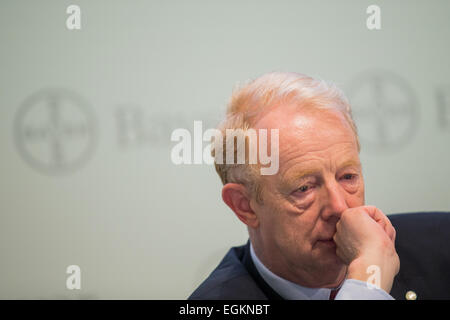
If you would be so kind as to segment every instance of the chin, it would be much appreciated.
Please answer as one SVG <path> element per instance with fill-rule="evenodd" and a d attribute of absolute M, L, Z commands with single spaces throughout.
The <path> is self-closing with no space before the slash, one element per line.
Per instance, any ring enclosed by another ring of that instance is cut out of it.
<path fill-rule="evenodd" d="M 317 251 L 316 260 L 319 261 L 320 265 L 324 266 L 324 268 L 331 270 L 335 270 L 339 272 L 344 268 L 346 268 L 346 266 L 341 259 L 337 256 L 334 248 L 320 248 L 322 249 Z"/>
<path fill-rule="evenodd" d="M 340 278 L 346 274 L 346 265 L 336 256 L 334 257 L 327 258 L 322 261 L 322 263 L 323 269 L 325 274 L 329 275 L 329 279 L 336 279 Z"/>

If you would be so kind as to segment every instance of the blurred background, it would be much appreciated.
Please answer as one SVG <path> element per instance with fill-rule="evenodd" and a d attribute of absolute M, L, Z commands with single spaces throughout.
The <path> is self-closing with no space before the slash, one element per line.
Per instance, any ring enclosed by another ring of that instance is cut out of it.
<path fill-rule="evenodd" d="M 235 84 L 271 71 L 295 71 L 335 82 L 344 90 L 353 105 L 362 145 L 361 155 L 365 177 L 367 203 L 375 205 L 388 214 L 415 211 L 450 210 L 450 36 L 450 1 L 367 1 L 363 0 L 345 1 L 180 1 L 35 1 L 1 0 L 0 8 L 0 299 L 185 299 L 213 269 L 231 246 L 244 244 L 248 238 L 245 227 L 221 201 L 221 183 L 212 165 L 174 165 L 169 155 L 175 143 L 169 138 L 176 127 L 192 130 L 194 120 L 202 120 L 204 129 L 214 127 L 223 116 L 228 99 Z M 369 30 L 366 25 L 368 5 L 377 4 L 381 10 L 381 30 Z M 81 290 L 68 290 L 66 269 L 70 264 L 81 267 Z M 69 30 L 66 24 L 71 15 L 65 12 L 70 5 L 77 5 L 81 12 L 81 29 Z"/>

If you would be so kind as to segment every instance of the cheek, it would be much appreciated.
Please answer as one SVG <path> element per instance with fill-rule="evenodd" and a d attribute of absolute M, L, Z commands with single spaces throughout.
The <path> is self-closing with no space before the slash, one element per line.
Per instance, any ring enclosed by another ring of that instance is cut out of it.
<path fill-rule="evenodd" d="M 283 215 L 278 206 L 276 201 L 271 197 L 266 196 L 263 201 L 263 203 L 255 206 L 255 211 L 257 214 L 261 230 L 263 235 L 269 235 L 273 236 L 275 234 L 279 232 L 280 226 L 283 220 Z"/>
<path fill-rule="evenodd" d="M 262 233 L 272 238 L 281 247 L 297 247 L 306 245 L 308 236 L 313 228 L 314 224 L 308 211 L 300 210 L 285 200 L 283 203 L 277 202 L 275 206 L 274 204 L 264 206 L 264 221 L 261 221 Z"/>
<path fill-rule="evenodd" d="M 349 208 L 352 208 L 362 206 L 365 204 L 365 199 L 364 184 L 362 184 L 362 187 L 355 193 L 347 196 L 347 201 L 346 201 Z"/>
<path fill-rule="evenodd" d="M 304 247 L 309 244 L 309 239 L 317 221 L 317 215 L 318 209 L 316 203 L 312 201 L 307 208 L 298 208 L 294 206 L 290 205 L 286 205 L 283 212 L 284 219 L 283 224 L 283 230 L 288 238 L 289 241 L 296 247 Z"/>
<path fill-rule="evenodd" d="M 361 182 L 360 189 L 358 193 L 359 201 L 360 199 L 361 204 L 360 204 L 361 206 L 365 204 L 365 186 L 363 177 L 361 177 Z"/>

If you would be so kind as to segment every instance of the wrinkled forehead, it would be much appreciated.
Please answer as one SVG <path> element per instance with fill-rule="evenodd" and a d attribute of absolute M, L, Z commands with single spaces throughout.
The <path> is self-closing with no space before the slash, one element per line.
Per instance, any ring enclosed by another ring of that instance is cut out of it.
<path fill-rule="evenodd" d="M 280 171 L 287 170 L 286 166 L 292 163 L 292 158 L 302 159 L 303 155 L 318 153 L 323 153 L 323 156 L 331 158 L 339 157 L 354 158 L 358 159 L 358 149 L 355 134 L 342 113 L 338 110 L 320 109 L 304 109 L 299 111 L 295 106 L 286 106 L 275 109 L 267 114 L 256 123 L 256 127 L 270 130 L 273 129 L 278 129 L 279 135 L 279 157 Z"/>
<path fill-rule="evenodd" d="M 266 129 L 269 131 L 273 129 L 279 129 L 279 141 L 281 147 L 304 142 L 333 143 L 343 140 L 356 140 L 355 134 L 342 113 L 339 110 L 303 108 L 300 111 L 296 105 L 287 105 L 275 108 L 266 114 L 255 123 L 255 129 Z"/>

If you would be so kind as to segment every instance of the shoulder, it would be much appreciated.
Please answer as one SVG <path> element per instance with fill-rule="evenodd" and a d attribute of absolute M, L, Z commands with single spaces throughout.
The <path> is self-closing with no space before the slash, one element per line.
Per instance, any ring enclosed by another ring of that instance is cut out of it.
<path fill-rule="evenodd" d="M 246 246 L 232 247 L 220 263 L 208 277 L 191 295 L 188 299 L 193 300 L 220 300 L 263 299 L 267 299 L 261 290 L 251 276 L 242 262 L 243 255 L 245 254 L 247 249 Z"/>
<path fill-rule="evenodd" d="M 395 278 L 391 294 L 395 299 L 405 299 L 405 293 L 410 290 L 415 291 L 419 299 L 448 299 L 450 296 L 448 289 L 448 283 L 450 283 L 450 275 L 447 271 L 450 265 L 450 252 L 447 248 L 446 244 L 450 243 L 450 212 L 419 212 L 413 213 L 396 214 L 388 216 L 397 232 L 396 243 L 397 252 L 400 258 L 400 272 Z"/>

